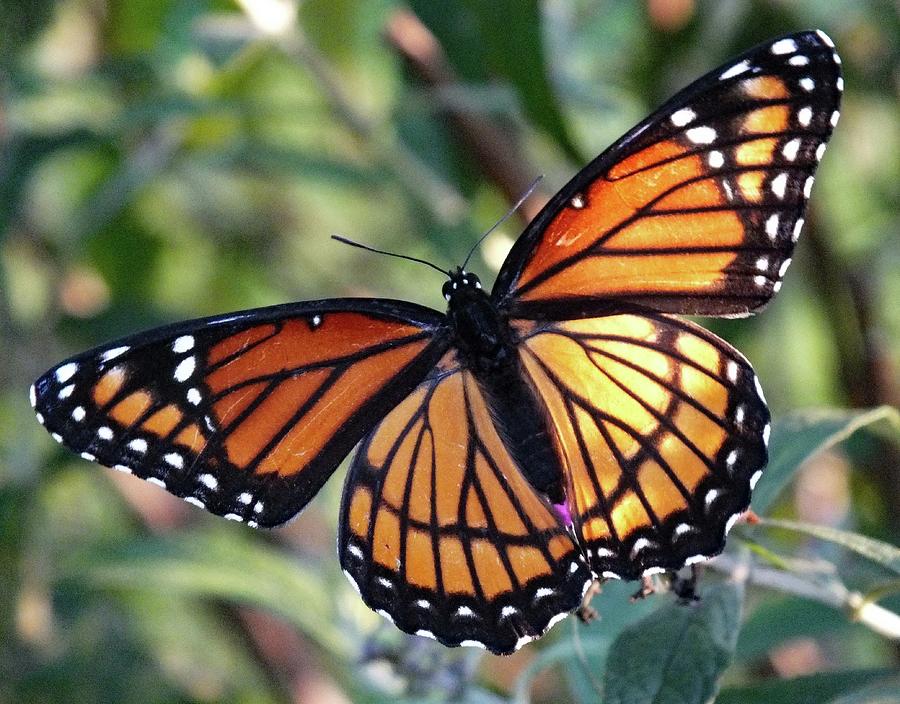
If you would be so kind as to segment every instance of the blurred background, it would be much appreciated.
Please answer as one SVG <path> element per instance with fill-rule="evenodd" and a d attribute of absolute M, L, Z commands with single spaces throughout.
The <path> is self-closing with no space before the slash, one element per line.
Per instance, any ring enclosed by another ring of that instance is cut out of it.
<path fill-rule="evenodd" d="M 584 663 L 609 648 L 614 633 L 655 607 L 627 604 L 634 584 L 605 591 L 599 608 L 605 620 L 583 628 L 570 619 L 542 641 L 507 659 L 405 637 L 367 611 L 340 573 L 333 545 L 343 468 L 299 519 L 283 530 L 262 534 L 207 515 L 149 484 L 88 464 L 55 445 L 32 417 L 26 390 L 38 373 L 70 354 L 159 323 L 294 300 L 353 295 L 405 298 L 443 310 L 440 276 L 427 268 L 361 252 L 328 239 L 334 233 L 452 267 L 538 174 L 544 198 L 667 96 L 734 55 L 775 35 L 816 26 L 829 32 L 843 58 L 846 87 L 840 123 L 818 173 L 807 224 L 783 291 L 762 317 L 708 324 L 751 358 L 780 427 L 806 427 L 801 408 L 830 407 L 852 421 L 855 409 L 897 404 L 900 357 L 900 121 L 900 20 L 895 2 L 648 0 L 644 2 L 469 0 L 453 3 L 340 0 L 4 0 L 0 6 L 0 553 L 0 702 L 141 702 L 428 701 L 567 701 L 593 679 Z M 900 648 L 830 604 L 788 589 L 750 586 L 734 664 L 724 673 L 722 701 L 744 701 L 780 680 L 831 684 L 897 670 Z M 897 446 L 885 432 L 864 432 L 802 464 L 767 514 L 852 531 L 889 545 L 899 541 L 900 470 Z M 746 530 L 731 542 L 801 561 L 827 560 L 848 588 L 898 610 L 896 577 L 803 535 Z M 486 240 L 471 268 L 490 282 L 524 221 L 513 217 Z"/>

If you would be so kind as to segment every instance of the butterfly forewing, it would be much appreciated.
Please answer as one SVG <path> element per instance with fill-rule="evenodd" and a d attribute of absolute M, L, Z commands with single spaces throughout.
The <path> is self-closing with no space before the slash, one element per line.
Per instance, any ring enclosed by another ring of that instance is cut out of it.
<path fill-rule="evenodd" d="M 528 484 L 499 437 L 485 399 L 472 373 L 459 369 L 451 355 L 365 439 L 352 465 L 344 491 L 339 548 L 341 565 L 368 605 L 394 621 L 404 631 L 434 637 L 447 645 L 478 644 L 496 653 L 508 653 L 542 634 L 553 622 L 576 607 L 591 579 L 590 570 L 554 508 Z"/>
<path fill-rule="evenodd" d="M 738 317 L 760 309 L 779 289 L 800 230 L 815 171 L 837 119 L 842 83 L 838 58 L 828 37 L 819 32 L 803 32 L 762 45 L 693 83 L 606 151 L 554 197 L 517 242 L 498 278 L 493 297 L 523 315 L 576 316 L 616 302 L 637 302 L 665 312 Z"/>
<path fill-rule="evenodd" d="M 728 344 L 697 326 L 672 317 L 644 311 L 562 322 L 517 323 L 522 335 L 521 355 L 526 372 L 549 410 L 569 476 L 568 504 L 592 568 L 598 575 L 634 579 L 647 572 L 676 568 L 721 552 L 729 525 L 749 506 L 751 490 L 765 463 L 770 418 L 757 380 L 748 362 Z"/>
<path fill-rule="evenodd" d="M 71 359 L 44 374 L 31 391 L 38 418 L 57 440 L 89 459 L 139 476 L 217 514 L 256 525 L 273 526 L 288 520 L 308 502 L 359 438 L 423 378 L 447 344 L 440 334 L 443 316 L 420 306 L 390 301 L 333 300 L 282 306 L 191 322 L 125 339 Z"/>

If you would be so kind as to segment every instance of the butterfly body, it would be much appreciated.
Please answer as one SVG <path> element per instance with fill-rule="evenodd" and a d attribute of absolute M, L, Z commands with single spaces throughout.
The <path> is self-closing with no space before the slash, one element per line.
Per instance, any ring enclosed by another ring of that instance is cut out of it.
<path fill-rule="evenodd" d="M 58 363 L 35 382 L 30 395 L 38 419 L 55 439 L 86 458 L 148 480 L 201 508 L 256 528 L 282 525 L 307 504 L 354 446 L 358 445 L 345 481 L 337 541 L 340 565 L 367 604 L 407 632 L 432 637 L 448 645 L 477 645 L 505 655 L 537 637 L 579 604 L 592 579 L 634 579 L 700 562 L 723 551 L 727 532 L 746 508 L 767 459 L 770 419 L 761 385 L 749 362 L 728 343 L 677 314 L 737 317 L 759 311 L 779 290 L 800 232 L 817 165 L 837 119 L 843 80 L 834 46 L 823 32 L 806 30 L 757 46 L 684 89 L 588 165 L 554 196 L 515 243 L 488 295 L 476 276 L 458 267 L 443 286 L 446 314 L 404 301 L 362 298 L 310 301 L 191 321 L 125 338 Z"/>

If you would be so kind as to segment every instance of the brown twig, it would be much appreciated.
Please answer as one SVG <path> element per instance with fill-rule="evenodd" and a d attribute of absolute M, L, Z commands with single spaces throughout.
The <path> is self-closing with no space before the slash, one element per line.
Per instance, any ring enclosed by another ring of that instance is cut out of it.
<path fill-rule="evenodd" d="M 453 134 L 458 136 L 478 167 L 504 194 L 510 203 L 515 202 L 533 181 L 537 173 L 510 135 L 484 114 L 468 111 L 454 105 L 442 105 L 441 109 L 454 127 Z M 386 39 L 409 64 L 421 81 L 436 92 L 458 85 L 458 80 L 439 42 L 425 25 L 409 10 L 398 10 L 387 21 L 385 33 Z M 547 195 L 535 192 L 523 205 L 520 211 L 523 218 L 528 222 L 536 215 L 547 199 Z"/>

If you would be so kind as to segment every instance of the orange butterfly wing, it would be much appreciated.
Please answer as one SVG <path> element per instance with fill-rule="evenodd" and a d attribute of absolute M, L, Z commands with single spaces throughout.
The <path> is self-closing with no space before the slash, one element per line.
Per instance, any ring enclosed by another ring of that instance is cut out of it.
<path fill-rule="evenodd" d="M 538 636 L 579 604 L 592 575 L 555 509 L 529 485 L 502 442 L 475 376 L 456 365 L 452 351 L 418 388 L 380 423 L 362 444 L 346 479 L 340 523 L 339 554 L 342 567 L 367 604 L 405 631 L 433 637 L 447 645 L 479 645 L 497 653 L 509 653 Z"/>
<path fill-rule="evenodd" d="M 599 312 L 611 302 L 636 302 L 664 312 L 736 317 L 758 311 L 779 289 L 801 227 L 815 171 L 837 119 L 842 85 L 838 58 L 829 39 L 820 32 L 802 32 L 758 47 L 693 83 L 602 154 L 557 194 L 529 226 L 504 263 L 493 291 L 494 299 L 523 317 L 532 317 L 536 310 L 549 317 L 568 317 Z"/>
<path fill-rule="evenodd" d="M 33 386 L 32 399 L 39 420 L 57 440 L 89 459 L 139 476 L 217 514 L 254 525 L 275 526 L 294 516 L 313 496 L 359 439 L 420 382 L 448 345 L 442 314 L 402 302 L 337 299 L 288 305 L 189 322 L 127 338 L 69 360 L 44 374 Z"/>
<path fill-rule="evenodd" d="M 749 506 L 751 490 L 766 463 L 770 417 L 755 374 L 745 358 L 725 342 L 696 325 L 669 316 L 642 311 L 572 321 L 515 323 L 521 336 L 520 353 L 526 372 L 549 412 L 568 477 L 567 501 L 581 542 L 593 571 L 600 576 L 631 579 L 663 569 L 674 569 L 722 552 L 730 524 Z"/>

